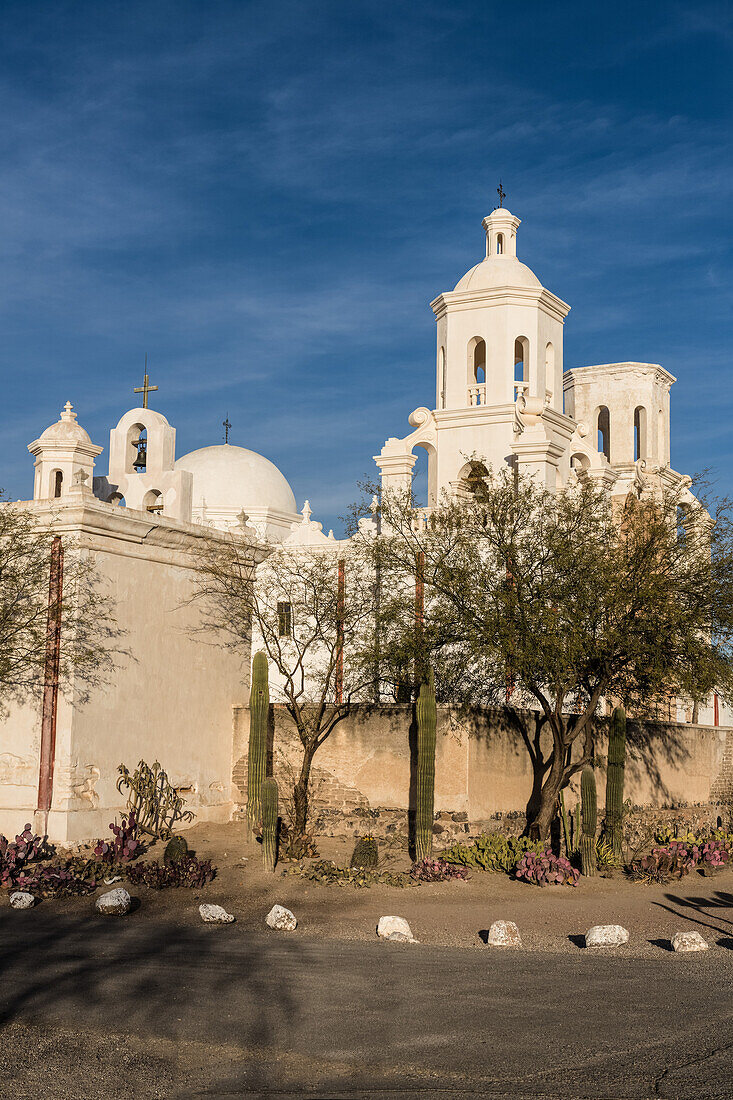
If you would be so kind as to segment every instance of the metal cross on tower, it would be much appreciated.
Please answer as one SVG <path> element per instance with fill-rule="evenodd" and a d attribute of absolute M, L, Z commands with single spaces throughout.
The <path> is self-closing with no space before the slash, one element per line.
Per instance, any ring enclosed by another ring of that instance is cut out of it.
<path fill-rule="evenodd" d="M 149 384 L 149 377 L 147 371 L 147 353 L 145 356 L 145 365 L 143 386 L 134 389 L 134 394 L 143 393 L 143 402 L 142 406 L 144 409 L 148 409 L 148 392 L 157 391 L 159 386 Z"/>
<path fill-rule="evenodd" d="M 225 430 L 225 443 L 229 444 L 228 443 L 228 438 L 229 432 L 232 426 L 228 418 L 228 412 L 226 418 L 222 423 Z"/>
<path fill-rule="evenodd" d="M 507 194 L 503 192 L 502 183 L 501 179 L 499 186 L 497 189 L 497 193 L 499 197 L 499 208 L 503 207 L 503 201 Z"/>

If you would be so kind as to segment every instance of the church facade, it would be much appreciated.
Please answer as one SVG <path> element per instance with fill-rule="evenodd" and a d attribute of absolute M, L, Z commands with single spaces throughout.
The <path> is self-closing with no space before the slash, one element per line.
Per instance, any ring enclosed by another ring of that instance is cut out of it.
<path fill-rule="evenodd" d="M 116 789 L 117 765 L 159 759 L 200 820 L 228 820 L 241 797 L 232 775 L 241 759 L 241 714 L 248 704 L 249 657 L 216 647 L 190 600 L 202 540 L 245 527 L 265 543 L 317 547 L 337 555 L 340 544 L 313 519 L 307 500 L 299 513 L 291 487 L 272 461 L 245 448 L 230 445 L 206 446 L 176 458 L 174 429 L 162 414 L 147 407 L 147 375 L 142 407 L 131 408 L 111 430 L 106 473 L 95 469 L 103 449 L 89 438 L 71 405 L 28 448 L 35 460 L 33 496 L 26 506 L 93 560 L 117 605 L 119 625 L 129 644 L 109 683 L 81 707 L 73 689 L 56 700 L 52 754 L 53 789 L 41 805 L 38 769 L 50 750 L 41 733 L 50 723 L 39 707 L 15 707 L 3 722 L 0 758 L 0 832 L 11 833 L 33 818 L 53 841 L 70 843 L 101 835 L 123 801 Z M 620 498 L 656 483 L 677 490 L 682 504 L 689 499 L 690 480 L 670 468 L 670 389 L 675 380 L 661 365 L 631 362 L 563 369 L 563 333 L 569 306 L 545 287 L 516 254 L 519 219 L 501 206 L 484 220 L 485 256 L 449 290 L 431 302 L 437 326 L 435 408 L 420 407 L 409 416 L 410 435 L 388 439 L 375 459 L 385 489 L 410 487 L 419 447 L 428 455 L 428 510 L 444 492 L 466 492 L 475 463 L 494 468 L 507 464 L 553 489 L 587 476 Z M 700 721 L 713 725 L 713 713 L 701 710 Z"/>

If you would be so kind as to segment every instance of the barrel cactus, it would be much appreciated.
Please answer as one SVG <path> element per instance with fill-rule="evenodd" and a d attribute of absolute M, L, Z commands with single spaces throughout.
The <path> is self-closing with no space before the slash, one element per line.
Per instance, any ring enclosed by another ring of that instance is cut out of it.
<path fill-rule="evenodd" d="M 274 873 L 277 861 L 278 819 L 278 787 L 275 778 L 267 778 L 262 782 L 261 789 L 262 823 L 262 843 L 264 866 L 267 871 Z"/>
<path fill-rule="evenodd" d="M 188 858 L 189 852 L 187 841 L 182 836 L 173 836 L 168 842 L 164 851 L 163 860 L 165 864 L 176 864 Z"/>
<path fill-rule="evenodd" d="M 597 805 L 596 780 L 593 768 L 587 765 L 583 769 L 581 776 L 582 830 L 580 840 L 580 848 L 582 872 L 584 876 L 591 876 L 595 874 L 597 866 L 596 847 Z"/>
<path fill-rule="evenodd" d="M 372 869 L 377 868 L 379 860 L 377 841 L 371 836 L 368 835 L 358 839 L 353 851 L 350 862 L 352 868 Z"/>
<path fill-rule="evenodd" d="M 252 676 L 250 698 L 250 725 L 248 759 L 247 800 L 247 823 L 251 835 L 257 828 L 262 818 L 261 788 L 266 776 L 269 705 L 268 669 L 266 654 L 261 651 L 255 654 L 252 665 Z"/>
<path fill-rule="evenodd" d="M 437 715 L 433 670 L 429 669 L 428 680 L 421 685 L 416 709 L 417 725 L 417 768 L 415 834 L 415 858 L 418 863 L 432 853 L 434 805 L 435 762 Z"/>
<path fill-rule="evenodd" d="M 621 858 L 623 839 L 623 808 L 626 743 L 626 714 L 623 707 L 616 707 L 611 717 L 609 733 L 605 812 L 605 829 L 606 837 L 612 848 L 614 858 L 619 862 Z"/>

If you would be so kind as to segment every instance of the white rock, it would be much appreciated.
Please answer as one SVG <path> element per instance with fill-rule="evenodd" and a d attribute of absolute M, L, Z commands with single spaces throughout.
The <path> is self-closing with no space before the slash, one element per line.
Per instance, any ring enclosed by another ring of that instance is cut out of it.
<path fill-rule="evenodd" d="M 487 942 L 489 946 L 510 947 L 521 947 L 522 943 L 517 924 L 511 921 L 500 920 L 492 923 L 489 932 Z"/>
<path fill-rule="evenodd" d="M 586 947 L 590 947 L 619 946 L 629 941 L 629 932 L 623 927 L 619 925 L 604 925 L 600 926 L 594 926 L 587 932 L 585 937 Z"/>
<path fill-rule="evenodd" d="M 104 879 L 104 885 L 112 885 L 117 882 L 122 881 L 121 876 L 117 875 L 112 877 Z"/>
<path fill-rule="evenodd" d="M 415 944 L 419 942 L 410 935 L 409 936 L 402 932 L 395 931 L 390 933 L 385 937 L 388 941 Z"/>
<path fill-rule="evenodd" d="M 398 933 L 406 938 L 401 942 L 415 942 L 409 924 L 405 919 L 397 916 L 383 916 L 378 919 L 377 934 L 380 938 L 391 939 L 394 933 Z"/>
<path fill-rule="evenodd" d="M 209 923 L 218 923 L 225 924 L 234 922 L 235 917 L 227 912 L 224 908 L 218 905 L 210 903 L 202 903 L 199 907 L 200 914 L 203 921 Z"/>
<path fill-rule="evenodd" d="M 129 893 L 123 888 L 117 888 L 103 894 L 96 899 L 95 907 L 98 912 L 105 915 L 124 915 L 129 912 L 131 905 L 131 899 Z"/>
<path fill-rule="evenodd" d="M 292 912 L 283 906 L 276 904 L 271 909 L 266 918 L 266 923 L 271 929 L 287 931 L 292 931 L 296 929 L 297 925 L 297 920 Z"/>
<path fill-rule="evenodd" d="M 35 899 L 33 895 L 27 892 L 18 891 L 11 894 L 10 897 L 10 906 L 16 909 L 29 909 L 33 907 L 35 903 Z"/>
<path fill-rule="evenodd" d="M 705 951 L 709 949 L 709 945 L 705 939 L 696 931 L 677 932 L 671 939 L 672 948 L 676 952 L 685 953 Z"/>

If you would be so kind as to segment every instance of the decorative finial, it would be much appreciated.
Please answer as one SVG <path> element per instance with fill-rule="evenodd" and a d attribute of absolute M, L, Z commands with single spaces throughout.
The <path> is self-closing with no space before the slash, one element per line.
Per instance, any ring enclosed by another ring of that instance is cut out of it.
<path fill-rule="evenodd" d="M 64 407 L 64 409 L 61 415 L 61 419 L 65 421 L 72 421 L 76 419 L 77 415 L 73 410 L 74 406 L 72 405 L 70 401 L 67 401 Z"/>
<path fill-rule="evenodd" d="M 302 510 L 302 514 L 304 518 L 303 522 L 307 524 L 310 522 L 310 518 L 312 514 L 312 511 L 308 500 L 306 500 Z"/>
<path fill-rule="evenodd" d="M 143 402 L 142 406 L 144 409 L 148 409 L 148 396 L 149 392 L 155 391 L 159 390 L 157 385 L 150 386 L 149 381 L 149 377 L 147 371 L 147 353 L 145 353 L 145 361 L 143 386 L 134 389 L 134 394 L 143 393 Z"/>
<path fill-rule="evenodd" d="M 225 430 L 225 444 L 228 444 L 228 438 L 229 432 L 232 426 L 228 418 L 228 412 L 226 418 L 222 423 Z"/>
<path fill-rule="evenodd" d="M 503 201 L 507 194 L 503 191 L 502 182 L 500 179 L 499 187 L 497 189 L 497 193 L 499 197 L 499 208 L 503 208 Z"/>

